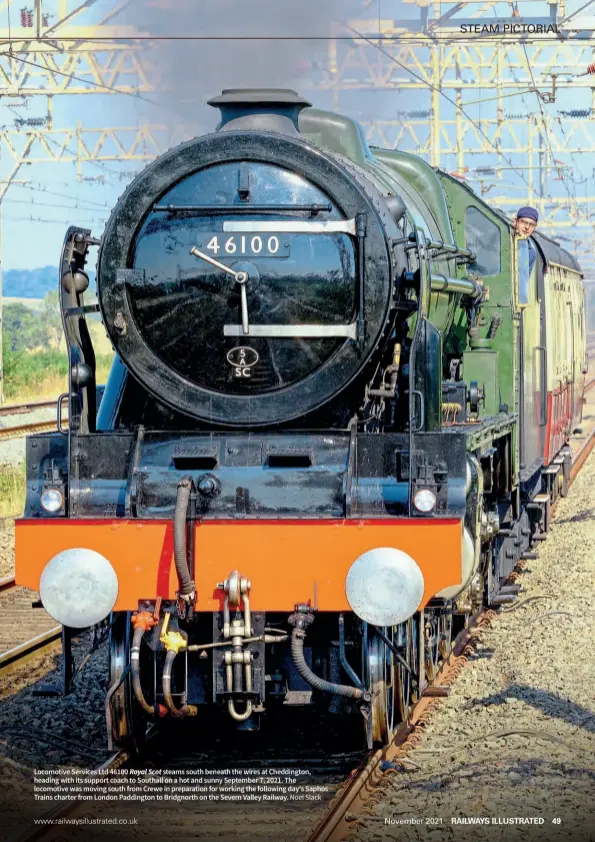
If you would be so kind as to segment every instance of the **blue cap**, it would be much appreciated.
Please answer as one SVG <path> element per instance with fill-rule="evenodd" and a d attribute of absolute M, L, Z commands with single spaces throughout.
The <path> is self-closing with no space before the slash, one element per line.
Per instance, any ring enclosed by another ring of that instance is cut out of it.
<path fill-rule="evenodd" d="M 523 218 L 532 219 L 537 223 L 539 216 L 538 211 L 534 208 L 530 206 L 526 206 L 520 208 L 517 212 L 517 219 Z"/>

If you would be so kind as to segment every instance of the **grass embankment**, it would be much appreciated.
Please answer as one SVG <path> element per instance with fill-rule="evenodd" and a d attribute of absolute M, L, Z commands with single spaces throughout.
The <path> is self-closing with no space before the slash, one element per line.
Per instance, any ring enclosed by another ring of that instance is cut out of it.
<path fill-rule="evenodd" d="M 54 398 L 68 390 L 68 357 L 66 344 L 63 333 L 58 292 L 53 290 L 42 300 L 28 299 L 14 300 L 4 308 L 3 343 L 4 371 L 4 393 L 7 402 L 14 403 L 36 399 L 40 400 Z M 97 383 L 104 383 L 114 354 L 99 316 L 93 313 L 86 320 L 96 356 L 97 366 Z"/>
<path fill-rule="evenodd" d="M 34 352 L 23 351 L 10 353 L 5 360 L 5 379 L 4 386 L 6 402 L 16 404 L 32 400 L 54 399 L 60 394 L 68 391 L 68 358 L 63 351 L 49 349 L 44 351 Z M 0 518 L 22 513 L 25 500 L 25 467 L 24 462 L 17 466 L 9 464 L 0 464 Z M 112 355 L 97 356 L 96 378 L 98 384 L 105 383 L 112 363 Z"/>
<path fill-rule="evenodd" d="M 4 396 L 7 403 L 18 404 L 26 401 L 54 399 L 68 390 L 68 356 L 62 329 L 58 291 L 53 291 L 40 300 L 26 299 L 14 300 L 5 305 L 2 338 L 4 377 L 3 384 Z M 0 517 L 22 512 L 25 498 L 25 469 L 24 462 L 20 464 L 0 464 Z M 99 316 L 90 316 L 87 321 L 96 356 L 96 378 L 98 385 L 106 382 L 113 357 L 113 352 Z"/>
<path fill-rule="evenodd" d="M 26 483 L 24 461 L 18 466 L 4 464 L 0 466 L 0 517 L 19 515 L 23 512 L 25 499 L 25 489 Z"/>
<path fill-rule="evenodd" d="M 11 353 L 5 361 L 5 375 L 4 390 L 6 403 L 18 403 L 30 400 L 39 400 L 55 398 L 68 390 L 68 358 L 65 352 L 53 349 L 37 352 L 20 351 Z M 97 356 L 96 383 L 105 383 L 112 361 L 112 355 Z"/>

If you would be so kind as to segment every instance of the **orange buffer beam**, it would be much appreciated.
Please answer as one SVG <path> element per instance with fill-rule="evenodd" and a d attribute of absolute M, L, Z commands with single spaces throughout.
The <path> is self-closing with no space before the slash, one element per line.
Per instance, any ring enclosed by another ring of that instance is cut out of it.
<path fill-rule="evenodd" d="M 349 568 L 359 555 L 373 548 L 393 547 L 408 553 L 418 564 L 423 572 L 425 589 L 420 609 L 438 592 L 461 581 L 462 524 L 461 520 L 392 519 L 315 521 L 277 520 L 204 521 L 195 526 L 195 578 L 198 596 L 196 606 L 199 611 L 222 611 L 224 594 L 215 587 L 235 569 L 251 580 L 251 609 L 258 611 L 292 611 L 296 602 L 314 603 L 316 582 L 318 608 L 322 611 L 350 611 L 344 587 Z M 119 581 L 119 592 L 114 610 L 137 610 L 139 600 L 174 599 L 177 585 L 173 553 L 173 521 L 131 520 L 20 519 L 16 521 L 16 583 L 38 591 L 41 573 L 50 559 L 62 550 L 80 547 L 94 550 L 105 556 L 114 567 Z"/>

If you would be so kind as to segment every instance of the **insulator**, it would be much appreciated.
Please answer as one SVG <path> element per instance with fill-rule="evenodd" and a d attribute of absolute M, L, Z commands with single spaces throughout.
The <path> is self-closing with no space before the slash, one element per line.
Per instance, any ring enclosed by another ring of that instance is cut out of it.
<path fill-rule="evenodd" d="M 49 26 L 49 14 L 43 14 L 42 17 L 42 25 L 44 28 Z"/>
<path fill-rule="evenodd" d="M 412 110 L 410 111 L 398 111 L 397 115 L 399 119 L 404 118 L 427 118 L 431 116 L 431 111 L 427 110 Z"/>
<path fill-rule="evenodd" d="M 483 167 L 476 167 L 475 170 L 476 174 L 487 175 L 496 175 L 496 171 L 493 167 L 489 167 L 485 166 Z"/>
<path fill-rule="evenodd" d="M 23 27 L 27 27 L 27 9 L 23 7 L 20 11 L 20 16 L 21 26 Z"/>
<path fill-rule="evenodd" d="M 572 109 L 568 111 L 559 111 L 558 113 L 566 117 L 577 118 L 587 118 L 592 116 L 591 109 Z"/>
<path fill-rule="evenodd" d="M 587 66 L 586 72 L 591 75 L 595 74 L 595 63 L 592 63 Z"/>
<path fill-rule="evenodd" d="M 509 113 L 505 115 L 505 119 L 507 120 L 524 119 L 528 117 L 527 113 L 518 112 L 512 112 L 514 113 Z"/>
<path fill-rule="evenodd" d="M 33 118 L 15 118 L 15 126 L 18 128 L 25 126 L 32 127 L 40 127 L 46 125 L 48 119 L 44 117 L 37 117 Z"/>

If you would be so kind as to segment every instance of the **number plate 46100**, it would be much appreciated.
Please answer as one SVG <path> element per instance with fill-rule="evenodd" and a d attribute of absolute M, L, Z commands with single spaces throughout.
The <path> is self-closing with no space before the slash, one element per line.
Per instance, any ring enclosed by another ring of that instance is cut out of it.
<path fill-rule="evenodd" d="M 246 233 L 236 234 L 201 232 L 197 247 L 214 257 L 220 258 L 225 257 L 288 257 L 290 253 L 290 244 L 288 235 L 281 236 L 267 233 L 259 234 Z"/>

